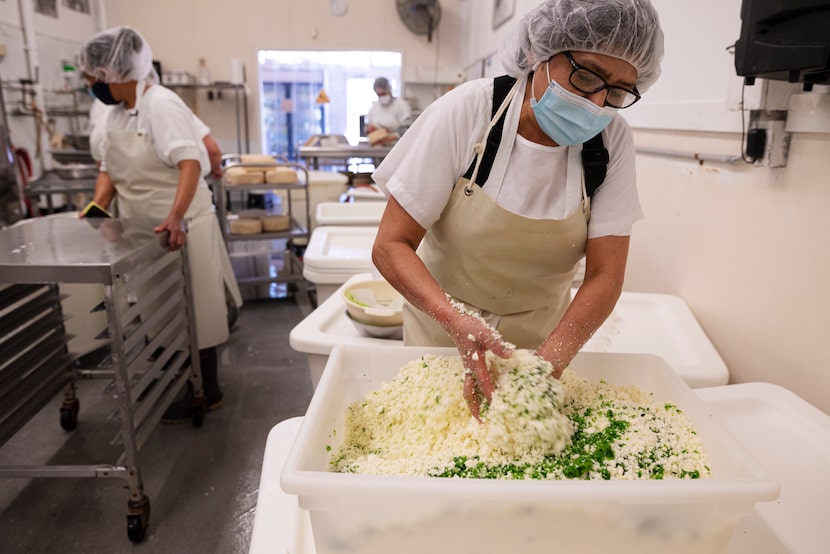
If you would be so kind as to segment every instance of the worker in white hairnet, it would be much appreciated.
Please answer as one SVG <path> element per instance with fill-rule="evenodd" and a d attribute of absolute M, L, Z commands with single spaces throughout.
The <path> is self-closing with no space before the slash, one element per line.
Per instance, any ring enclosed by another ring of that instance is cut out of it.
<path fill-rule="evenodd" d="M 175 251 L 187 243 L 203 385 L 209 411 L 222 405 L 222 394 L 219 384 L 216 346 L 225 342 L 229 337 L 222 257 L 227 255 L 214 210 L 211 193 L 202 175 L 209 170 L 209 163 L 191 111 L 176 93 L 151 82 L 152 56 L 149 45 L 137 31 L 128 27 L 117 27 L 94 35 L 82 47 L 79 60 L 93 93 L 104 104 L 116 106 L 107 115 L 100 147 L 101 161 L 94 201 L 106 208 L 115 200 L 119 217 L 155 233 L 168 235 L 168 249 Z M 193 397 L 189 394 L 170 407 L 164 417 L 167 421 L 191 418 Z"/>
<path fill-rule="evenodd" d="M 478 416 L 481 402 L 489 399 L 495 385 L 485 365 L 485 350 L 507 358 L 513 346 L 530 349 L 552 364 L 552 375 L 557 378 L 611 312 L 621 293 L 632 225 L 642 217 L 635 181 L 635 158 L 632 131 L 618 112 L 634 104 L 658 78 L 663 51 L 663 36 L 655 9 L 648 0 L 545 0 L 522 18 L 503 59 L 509 76 L 467 82 L 435 101 L 417 119 L 372 176 L 389 198 L 373 248 L 373 261 L 381 273 L 408 301 L 404 309 L 404 344 L 457 346 L 466 368 L 464 395 L 473 414 Z M 572 300 L 570 290 L 577 265 L 585 257 L 585 278 Z"/>
<path fill-rule="evenodd" d="M 102 154 L 100 150 L 105 136 L 106 118 L 110 110 L 115 108 L 115 105 L 108 105 L 95 98 L 91 105 L 88 116 L 88 126 L 90 137 L 90 153 L 95 160 L 100 162 Z M 219 178 L 223 175 L 222 164 L 222 152 L 210 129 L 196 114 L 192 113 L 197 132 L 201 137 L 208 156 L 210 170 L 204 175 Z M 151 84 L 160 84 L 159 76 L 153 67 L 148 79 Z"/>
<path fill-rule="evenodd" d="M 402 129 L 410 123 L 411 115 L 411 107 L 407 101 L 393 95 L 392 87 L 386 77 L 378 77 L 373 84 L 374 91 L 378 98 L 373 104 L 366 118 L 366 130 L 370 143 L 388 143 L 393 142 L 399 138 Z M 373 140 L 373 136 L 378 138 Z"/>

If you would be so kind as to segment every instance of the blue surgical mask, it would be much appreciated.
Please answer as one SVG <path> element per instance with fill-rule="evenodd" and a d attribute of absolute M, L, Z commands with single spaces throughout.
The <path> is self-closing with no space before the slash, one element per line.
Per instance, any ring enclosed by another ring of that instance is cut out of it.
<path fill-rule="evenodd" d="M 544 133 L 561 146 L 582 144 L 599 133 L 609 124 L 617 110 L 611 107 L 601 107 L 583 97 L 569 91 L 550 79 L 548 70 L 547 76 L 549 84 L 541 99 L 537 101 L 533 93 L 531 100 L 531 106 L 537 122 Z"/>
<path fill-rule="evenodd" d="M 105 104 L 112 105 L 118 104 L 122 101 L 113 98 L 110 88 L 108 84 L 100 81 L 96 81 L 92 84 L 91 89 L 96 98 Z"/>

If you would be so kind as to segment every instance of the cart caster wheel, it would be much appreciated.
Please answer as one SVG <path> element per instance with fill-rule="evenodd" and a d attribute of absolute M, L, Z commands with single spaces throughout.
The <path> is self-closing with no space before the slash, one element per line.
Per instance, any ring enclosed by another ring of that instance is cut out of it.
<path fill-rule="evenodd" d="M 192 410 L 192 425 L 197 428 L 201 427 L 204 421 L 206 410 L 204 406 L 195 405 Z"/>
<path fill-rule="evenodd" d="M 71 400 L 65 400 L 60 409 L 60 424 L 63 429 L 67 431 L 73 431 L 77 426 L 78 421 L 79 403 L 78 399 L 73 399 Z"/>
<path fill-rule="evenodd" d="M 130 541 L 134 543 L 142 542 L 145 538 L 147 526 L 142 524 L 141 517 L 139 516 L 127 516 L 128 521 L 127 524 L 127 534 Z"/>
<path fill-rule="evenodd" d="M 134 543 L 138 543 L 144 540 L 149 523 L 150 509 L 150 505 L 149 498 L 145 496 L 143 500 L 138 502 L 128 502 L 129 512 L 127 516 L 127 534 L 130 541 Z"/>

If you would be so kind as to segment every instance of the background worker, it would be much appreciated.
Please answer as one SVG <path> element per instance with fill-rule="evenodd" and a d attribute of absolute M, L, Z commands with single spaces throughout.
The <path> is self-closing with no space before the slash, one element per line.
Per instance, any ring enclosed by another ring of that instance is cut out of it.
<path fill-rule="evenodd" d="M 168 249 L 175 251 L 187 243 L 203 385 L 209 411 L 222 405 L 222 394 L 219 384 L 216 346 L 229 338 L 222 257 L 227 255 L 213 206 L 211 193 L 203 177 L 210 165 L 191 111 L 176 93 L 151 82 L 152 58 L 150 47 L 137 31 L 128 27 L 117 27 L 94 35 L 82 46 L 80 64 L 96 97 L 105 104 L 114 106 L 107 115 L 100 149 L 101 155 L 100 176 L 96 182 L 95 201 L 106 209 L 115 200 L 119 217 L 157 234 L 168 233 Z M 185 419 L 191 416 L 192 394 L 173 405 L 164 416 L 166 420 Z"/>
<path fill-rule="evenodd" d="M 370 143 L 392 143 L 400 137 L 402 128 L 409 124 L 411 119 L 411 107 L 406 100 L 394 96 L 389 81 L 384 77 L 378 77 L 374 82 L 373 87 L 378 99 L 372 106 L 366 118 L 366 132 Z M 371 140 L 373 132 L 379 138 L 375 141 Z"/>

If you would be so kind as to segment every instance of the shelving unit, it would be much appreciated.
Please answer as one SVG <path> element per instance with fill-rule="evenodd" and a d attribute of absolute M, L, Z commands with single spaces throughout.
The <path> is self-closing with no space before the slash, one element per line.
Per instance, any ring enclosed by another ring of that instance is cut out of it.
<path fill-rule="evenodd" d="M 2 83 L 3 88 L 12 94 L 8 96 L 7 107 L 9 116 L 41 117 L 53 124 L 55 118 L 67 119 L 68 123 L 68 133 L 80 133 L 84 127 L 84 123 L 88 117 L 91 101 L 85 88 L 78 88 L 63 90 L 42 90 L 42 108 L 44 113 L 40 114 L 32 109 L 34 99 L 37 93 L 34 83 L 20 83 L 7 81 Z M 19 97 L 14 99 L 15 93 L 19 93 Z"/>
<path fill-rule="evenodd" d="M 225 155 L 224 160 L 226 173 L 218 182 L 214 197 L 223 237 L 230 252 L 232 243 L 260 241 L 259 242 L 285 240 L 285 247 L 281 252 L 272 247 L 268 249 L 270 254 L 281 253 L 283 261 L 283 268 L 275 274 L 251 277 L 237 277 L 237 281 L 240 286 L 260 285 L 270 283 L 294 283 L 303 282 L 301 253 L 297 250 L 307 243 L 310 233 L 308 227 L 301 224 L 295 216 L 293 204 L 297 194 L 302 194 L 304 199 L 308 199 L 308 189 L 309 177 L 307 169 L 303 165 L 281 161 L 275 156 L 274 164 L 268 165 L 257 163 L 242 163 L 240 155 Z M 245 195 L 252 193 L 275 192 L 284 197 L 285 202 L 282 213 L 289 216 L 289 228 L 284 231 L 253 234 L 231 234 L 228 216 L 232 213 L 228 205 L 229 193 L 240 192 L 244 206 Z M 226 171 L 232 167 L 252 168 L 265 171 L 277 168 L 288 168 L 297 172 L 299 179 L 293 183 L 284 184 L 266 183 L 249 185 L 229 184 Z M 310 221 L 309 203 L 305 201 L 305 221 Z"/>
<path fill-rule="evenodd" d="M 246 153 L 250 152 L 250 141 L 249 134 L 247 88 L 244 83 L 238 84 L 226 82 L 217 82 L 210 84 L 186 84 L 164 83 L 164 86 L 175 91 L 187 101 L 192 99 L 185 98 L 182 93 L 187 92 L 195 93 L 199 91 L 203 91 L 212 92 L 220 98 L 224 92 L 232 92 L 234 101 L 237 143 L 237 152 L 242 153 Z"/>

